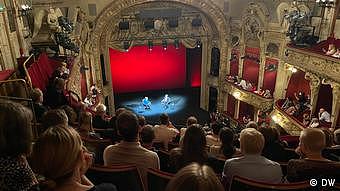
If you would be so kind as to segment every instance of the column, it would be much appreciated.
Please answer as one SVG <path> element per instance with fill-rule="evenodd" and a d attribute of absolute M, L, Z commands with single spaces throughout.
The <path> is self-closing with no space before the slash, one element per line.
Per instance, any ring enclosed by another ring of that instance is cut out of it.
<path fill-rule="evenodd" d="M 276 100 L 280 99 L 285 98 L 286 92 L 286 90 L 288 86 L 288 84 L 292 75 L 292 72 L 288 70 L 288 66 L 284 61 L 280 60 L 278 64 L 278 66 L 276 82 L 274 94 L 274 99 Z"/>
<path fill-rule="evenodd" d="M 211 47 L 210 42 L 207 37 L 201 39 L 203 44 L 202 49 L 202 57 L 201 76 L 201 82 L 200 101 L 200 107 L 203 109 L 208 110 L 209 90 L 207 83 L 211 61 L 210 57 L 211 57 L 210 53 Z"/>
<path fill-rule="evenodd" d="M 258 80 L 257 90 L 259 90 L 259 88 L 263 86 L 264 78 L 265 67 L 266 61 L 266 55 L 265 53 L 266 49 L 266 45 L 262 38 L 260 40 L 260 61 Z"/>
<path fill-rule="evenodd" d="M 305 79 L 309 80 L 310 88 L 311 88 L 311 92 L 310 99 L 311 97 L 310 103 L 312 107 L 311 112 L 311 114 L 314 114 L 316 109 L 318 97 L 319 92 L 320 88 L 321 82 L 320 78 L 316 75 L 312 73 L 307 72 L 305 75 Z"/>
<path fill-rule="evenodd" d="M 336 127 L 340 112 L 340 84 L 334 84 L 332 88 L 333 97 L 332 108 L 331 119 L 333 129 L 334 128 Z"/>
<path fill-rule="evenodd" d="M 229 44 L 227 40 L 222 39 L 223 42 L 221 43 L 220 50 L 220 68 L 219 72 L 218 89 L 218 107 L 217 107 L 219 111 L 224 111 L 226 107 L 225 97 L 225 93 L 223 89 L 224 88 L 223 83 L 224 85 L 226 75 L 229 74 L 230 66 L 229 59 L 230 61 L 230 55 L 231 53 Z"/>
<path fill-rule="evenodd" d="M 234 119 L 238 119 L 239 117 L 240 102 L 241 101 L 236 99 L 235 105 L 234 118 Z"/>

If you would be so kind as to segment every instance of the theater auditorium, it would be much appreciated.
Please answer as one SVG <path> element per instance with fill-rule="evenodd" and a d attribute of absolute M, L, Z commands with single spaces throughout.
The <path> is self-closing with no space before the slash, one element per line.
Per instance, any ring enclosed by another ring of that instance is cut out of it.
<path fill-rule="evenodd" d="M 0 0 L 0 191 L 242 191 L 340 191 L 340 0 L 96 0 Z"/>

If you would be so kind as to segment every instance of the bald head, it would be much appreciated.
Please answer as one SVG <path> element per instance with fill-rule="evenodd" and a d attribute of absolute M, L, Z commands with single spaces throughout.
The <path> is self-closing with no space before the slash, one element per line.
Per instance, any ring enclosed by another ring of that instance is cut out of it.
<path fill-rule="evenodd" d="M 326 142 L 325 136 L 324 132 L 320 129 L 312 128 L 307 128 L 302 131 L 300 135 L 300 146 L 303 152 L 306 153 L 321 153 L 321 151 L 325 148 Z"/>

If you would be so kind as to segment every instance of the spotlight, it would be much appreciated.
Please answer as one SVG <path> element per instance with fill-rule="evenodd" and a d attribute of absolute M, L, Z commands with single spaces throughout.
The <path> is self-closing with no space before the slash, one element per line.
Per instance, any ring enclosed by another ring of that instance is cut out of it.
<path fill-rule="evenodd" d="M 123 47 L 126 52 L 128 52 L 130 47 L 130 45 L 129 41 L 124 41 L 123 43 Z"/>
<path fill-rule="evenodd" d="M 174 40 L 174 45 L 175 49 L 179 49 L 180 43 L 179 45 L 179 40 L 177 39 Z"/>
<path fill-rule="evenodd" d="M 168 45 L 166 40 L 162 40 L 162 46 L 164 50 L 167 50 L 167 47 Z"/>
<path fill-rule="evenodd" d="M 202 44 L 203 43 L 199 40 L 196 41 L 196 46 L 197 48 L 201 48 Z"/>
<path fill-rule="evenodd" d="M 153 47 L 153 41 L 149 40 L 148 43 L 148 50 L 151 51 L 152 51 Z"/>

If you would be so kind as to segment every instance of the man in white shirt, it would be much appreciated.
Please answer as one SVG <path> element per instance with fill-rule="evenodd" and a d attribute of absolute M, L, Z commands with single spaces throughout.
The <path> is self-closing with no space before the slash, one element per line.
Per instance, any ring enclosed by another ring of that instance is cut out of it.
<path fill-rule="evenodd" d="M 138 134 L 139 128 L 138 119 L 136 115 L 129 111 L 124 111 L 123 113 L 119 114 L 116 121 L 119 135 L 121 135 L 123 139 L 120 143 L 114 145 L 110 145 L 104 150 L 103 157 L 105 166 L 108 166 L 119 163 L 120 164 L 134 164 L 140 169 L 142 177 L 144 183 L 146 183 L 146 168 L 152 168 L 159 169 L 160 167 L 159 157 L 155 152 L 148 150 L 141 146 L 140 142 L 138 140 Z"/>
<path fill-rule="evenodd" d="M 169 120 L 169 116 L 165 113 L 164 113 L 160 115 L 160 125 L 155 125 L 154 129 L 155 133 L 155 138 L 154 142 L 157 143 L 163 143 L 165 150 L 168 150 L 168 143 L 172 141 L 179 133 L 179 131 L 173 126 Z"/>
<path fill-rule="evenodd" d="M 329 113 L 323 108 L 320 108 L 319 113 L 319 121 L 322 121 L 330 123 L 331 121 L 331 117 Z"/>
<path fill-rule="evenodd" d="M 240 134 L 240 147 L 241 151 L 244 156 L 230 159 L 226 160 L 223 173 L 222 174 L 227 184 L 231 184 L 232 180 L 232 177 L 236 175 L 242 177 L 253 180 L 258 181 L 270 183 L 281 183 L 283 176 L 282 171 L 280 165 L 276 162 L 270 160 L 260 155 L 264 146 L 264 137 L 260 132 L 253 128 L 247 128 L 242 130 Z"/>

